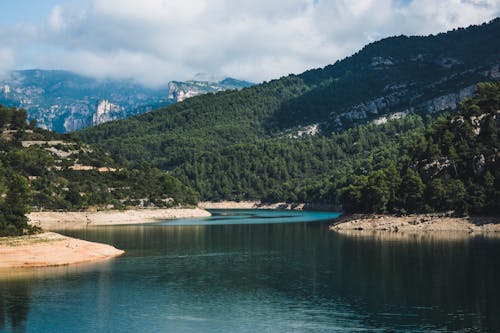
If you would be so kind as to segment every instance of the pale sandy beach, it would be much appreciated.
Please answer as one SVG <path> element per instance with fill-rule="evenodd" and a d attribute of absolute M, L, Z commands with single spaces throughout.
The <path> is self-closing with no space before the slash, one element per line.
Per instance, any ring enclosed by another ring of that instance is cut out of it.
<path fill-rule="evenodd" d="M 411 215 L 402 217 L 386 215 L 353 215 L 340 218 L 330 226 L 330 230 L 341 232 L 348 231 L 384 231 L 408 233 L 435 232 L 453 232 L 476 233 L 497 233 L 500 237 L 500 218 L 496 217 L 453 217 L 441 215 L 423 214 L 421 215 Z"/>
<path fill-rule="evenodd" d="M 120 255 L 125 252 L 109 245 L 96 243 L 75 239 L 51 232 L 29 236 L 0 238 L 0 269 L 55 266 L 98 261 L 112 258 Z M 41 227 L 44 231 L 59 229 L 79 229 L 91 226 L 134 224 L 153 222 L 167 219 L 201 217 L 207 217 L 211 215 L 208 211 L 198 208 L 191 209 L 143 209 L 120 211 L 81 212 L 33 212 L 28 215 L 31 224 Z"/>
<path fill-rule="evenodd" d="M 5 268 L 19 268 L 36 267 L 55 266 L 97 261 L 109 259 L 123 254 L 125 252 L 109 245 L 90 242 L 67 237 L 56 233 L 47 232 L 45 233 L 29 236 L 9 237 L 0 238 L 0 269 Z"/>
<path fill-rule="evenodd" d="M 31 224 L 38 226 L 45 230 L 70 229 L 79 229 L 93 226 L 116 225 L 136 224 L 157 222 L 163 220 L 170 219 L 185 218 L 208 217 L 212 215 L 209 212 L 200 208 L 177 208 L 173 209 L 139 209 L 120 211 L 112 210 L 108 211 L 88 212 L 33 212 L 27 215 Z"/>

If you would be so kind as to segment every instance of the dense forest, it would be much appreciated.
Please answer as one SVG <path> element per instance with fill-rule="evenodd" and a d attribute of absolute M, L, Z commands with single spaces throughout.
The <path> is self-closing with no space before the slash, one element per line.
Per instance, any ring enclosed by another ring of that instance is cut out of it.
<path fill-rule="evenodd" d="M 285 201 L 290 202 L 303 202 L 339 206 L 339 188 L 351 179 L 353 175 L 368 172 L 383 165 L 388 161 L 397 161 L 402 146 L 414 141 L 425 130 L 425 123 L 432 119 L 415 115 L 379 126 L 375 125 L 362 125 L 327 137 L 323 136 L 292 139 L 287 137 L 255 141 L 250 143 L 241 143 L 204 153 L 189 159 L 173 170 L 173 174 L 186 184 L 200 192 L 202 198 L 216 200 L 229 199 L 233 200 L 258 199 L 271 202 Z"/>
<path fill-rule="evenodd" d="M 479 82 L 494 80 L 500 59 L 500 46 L 496 41 L 500 39 L 500 18 L 489 23 L 427 37 L 391 37 L 368 45 L 355 54 L 332 65 L 260 84 L 238 91 L 234 90 L 194 97 L 177 104 L 125 120 L 108 123 L 82 131 L 79 135 L 87 142 L 96 143 L 131 161 L 150 161 L 154 165 L 163 169 L 171 169 L 190 155 L 239 142 L 246 142 L 258 138 L 279 136 L 283 131 L 291 130 L 318 123 L 325 134 L 363 124 L 384 115 L 400 111 L 433 112 L 438 110 L 426 110 L 433 99 L 456 93 Z"/>
<path fill-rule="evenodd" d="M 458 214 L 465 213 L 492 215 L 500 215 L 500 82 L 480 84 L 475 98 L 466 101 L 461 105 L 459 114 L 435 121 L 427 130 L 399 160 L 398 166 L 392 165 L 374 170 L 364 175 L 355 176 L 350 185 L 342 189 L 342 203 L 345 210 L 349 212 L 407 213 L 414 212 L 454 211 Z"/>
<path fill-rule="evenodd" d="M 255 199 L 339 203 L 339 189 L 351 175 L 366 173 L 389 160 L 398 164 L 399 149 L 422 133 L 429 122 L 441 113 L 455 109 L 468 91 L 471 97 L 477 82 L 496 80 L 500 55 L 500 19 L 496 19 L 489 23 L 427 37 L 392 37 L 370 44 L 352 56 L 327 67 L 285 77 L 238 91 L 228 91 L 191 98 L 177 104 L 139 116 L 90 128 L 75 134 L 83 141 L 100 147 L 118 160 L 127 162 L 135 168 L 145 164 L 170 172 L 183 182 L 198 191 L 204 200 L 238 199 Z M 403 118 L 375 126 L 374 120 Z"/>
<path fill-rule="evenodd" d="M 189 205 L 198 203 L 198 195 L 169 174 L 146 165 L 141 166 L 133 170 L 129 169 L 122 163 L 118 163 L 101 150 L 72 140 L 67 136 L 36 128 L 35 122 L 27 122 L 26 110 L 0 107 L 0 235 L 14 235 L 34 231 L 28 226 L 25 214 L 30 210 L 80 210 L 92 207 L 102 209 L 122 209 L 128 206 L 141 207 L 167 207 L 180 204 Z"/>

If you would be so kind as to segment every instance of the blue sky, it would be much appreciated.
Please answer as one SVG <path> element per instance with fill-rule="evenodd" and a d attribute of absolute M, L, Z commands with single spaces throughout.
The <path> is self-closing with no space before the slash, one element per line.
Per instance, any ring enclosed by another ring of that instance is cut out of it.
<path fill-rule="evenodd" d="M 96 77 L 131 78 L 154 85 L 174 80 L 186 80 L 201 72 L 221 77 L 230 76 L 257 82 L 330 64 L 357 51 L 367 43 L 392 35 L 426 35 L 488 21 L 500 15 L 500 0 L 252 0 L 17 0 L 13 1 L 0 1 L 0 76 L 14 69 L 36 68 L 69 70 Z"/>
<path fill-rule="evenodd" d="M 10 26 L 23 23 L 42 24 L 45 22 L 53 7 L 62 2 L 58 0 L 5 0 L 0 2 L 1 21 L 0 25 L 6 26 Z"/>

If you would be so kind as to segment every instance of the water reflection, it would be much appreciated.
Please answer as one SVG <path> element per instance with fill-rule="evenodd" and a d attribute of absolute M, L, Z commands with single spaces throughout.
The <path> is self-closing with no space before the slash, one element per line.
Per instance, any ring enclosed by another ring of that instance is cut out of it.
<path fill-rule="evenodd" d="M 467 242 L 473 239 L 500 239 L 500 233 L 496 232 L 477 232 L 449 231 L 440 231 L 400 232 L 383 231 L 361 230 L 336 230 L 333 232 L 352 238 L 363 238 L 371 241 L 394 242 L 433 242 L 437 241 L 456 242 Z"/>
<path fill-rule="evenodd" d="M 343 235 L 328 231 L 328 222 L 315 223 L 210 225 L 151 225 L 95 228 L 79 231 L 65 231 L 68 235 L 111 244 L 127 251 L 125 255 L 105 264 L 42 270 L 30 275 L 13 275 L 7 280 L 0 280 L 3 327 L 7 330 L 13 319 L 6 312 L 9 293 L 18 291 L 19 299 L 25 301 L 24 321 L 16 319 L 21 330 L 26 327 L 28 331 L 67 331 L 70 326 L 72 332 L 104 331 L 229 332 L 283 332 L 378 331 L 500 331 L 500 293 L 499 240 L 481 237 L 463 238 L 410 237 L 393 239 L 385 234 L 367 236 Z"/>
<path fill-rule="evenodd" d="M 110 262 L 100 262 L 98 263 L 86 263 L 73 265 L 50 267 L 20 268 L 0 269 L 0 332 L 25 332 L 30 310 L 30 304 L 32 301 L 32 289 L 36 290 L 43 287 L 47 282 L 56 281 L 59 279 L 70 279 L 97 271 L 102 270 L 110 269 Z"/>
<path fill-rule="evenodd" d="M 15 282 L 40 280 L 80 275 L 102 269 L 111 268 L 111 262 L 107 261 L 101 261 L 103 262 L 89 263 L 84 263 L 69 265 L 46 267 L 20 268 L 0 268 L 0 284 L 4 285 L 5 284 L 12 281 Z"/>
<path fill-rule="evenodd" d="M 29 312 L 30 296 L 30 286 L 24 283 L 11 284 L 7 285 L 0 283 L 0 331 L 20 332 L 24 332 Z"/>

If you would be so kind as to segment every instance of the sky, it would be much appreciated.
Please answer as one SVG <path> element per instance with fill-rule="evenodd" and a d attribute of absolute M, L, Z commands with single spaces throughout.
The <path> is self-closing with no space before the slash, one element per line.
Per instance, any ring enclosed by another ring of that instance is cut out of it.
<path fill-rule="evenodd" d="M 63 69 L 98 78 L 133 79 L 148 85 L 160 85 L 172 80 L 189 80 L 199 73 L 205 73 L 222 78 L 227 76 L 258 82 L 327 65 L 354 53 L 368 43 L 393 35 L 427 35 L 489 21 L 500 15 L 500 0 L 181 0 L 18 0 L 14 1 L 0 0 L 0 76 L 14 69 Z"/>

